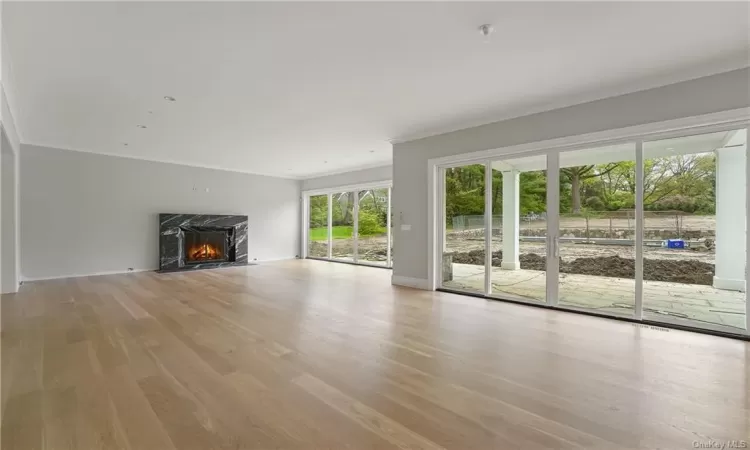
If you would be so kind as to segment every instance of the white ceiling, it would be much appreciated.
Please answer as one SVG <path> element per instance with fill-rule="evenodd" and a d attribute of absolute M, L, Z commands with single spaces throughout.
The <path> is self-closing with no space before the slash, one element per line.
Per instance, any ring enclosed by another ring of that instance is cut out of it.
<path fill-rule="evenodd" d="M 157 3 L 153 2 L 4 3 L 3 34 L 12 60 L 16 122 L 25 143 L 255 173 L 298 178 L 391 163 L 391 140 L 434 134 L 535 111 L 651 87 L 750 65 L 750 7 L 747 2 L 725 3 L 648 2 L 522 3 Z M 497 30 L 486 44 L 476 30 L 483 23 L 492 23 Z M 165 102 L 163 96 L 175 96 L 177 102 Z"/>

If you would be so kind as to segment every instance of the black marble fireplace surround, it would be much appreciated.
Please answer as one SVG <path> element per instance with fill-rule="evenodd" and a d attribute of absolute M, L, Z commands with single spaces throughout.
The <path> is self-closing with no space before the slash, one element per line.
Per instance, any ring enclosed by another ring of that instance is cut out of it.
<path fill-rule="evenodd" d="M 160 228 L 159 233 L 159 271 L 165 272 L 248 265 L 247 241 L 248 217 L 237 215 L 208 215 L 159 213 Z"/>

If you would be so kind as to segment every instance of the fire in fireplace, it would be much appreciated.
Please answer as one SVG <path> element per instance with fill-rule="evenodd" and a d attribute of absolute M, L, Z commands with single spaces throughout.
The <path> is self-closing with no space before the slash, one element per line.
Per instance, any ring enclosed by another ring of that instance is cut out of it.
<path fill-rule="evenodd" d="M 188 252 L 188 260 L 211 260 L 222 259 L 222 252 L 216 247 L 209 243 L 205 243 L 200 245 L 191 247 Z"/>
<path fill-rule="evenodd" d="M 228 231 L 223 229 L 192 228 L 183 230 L 184 234 L 185 264 L 195 264 L 199 263 L 228 261 L 227 247 L 228 239 Z"/>

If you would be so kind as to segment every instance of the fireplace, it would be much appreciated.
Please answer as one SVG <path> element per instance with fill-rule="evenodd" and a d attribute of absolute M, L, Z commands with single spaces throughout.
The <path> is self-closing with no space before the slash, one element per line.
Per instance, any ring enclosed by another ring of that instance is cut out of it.
<path fill-rule="evenodd" d="M 232 215 L 173 214 L 159 214 L 159 271 L 164 272 L 204 269 L 244 265 L 248 265 L 248 244 L 247 240 L 248 230 L 248 216 Z"/>
<path fill-rule="evenodd" d="M 184 228 L 183 248 L 184 250 L 185 264 L 197 264 L 209 262 L 221 262 L 230 261 L 229 248 L 228 244 L 233 232 L 233 228 L 203 227 L 196 228 Z"/>

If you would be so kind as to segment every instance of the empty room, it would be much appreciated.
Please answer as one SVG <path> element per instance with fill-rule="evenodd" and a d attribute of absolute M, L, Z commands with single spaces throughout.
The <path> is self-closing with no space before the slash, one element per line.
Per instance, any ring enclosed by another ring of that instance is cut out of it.
<path fill-rule="evenodd" d="M 750 440 L 749 174 L 750 80 L 750 2 L 270 2 L 4 1 L 0 2 L 1 87 L 0 150 L 0 447 L 5 450 L 64 449 L 184 450 L 233 449 L 639 449 L 748 448 Z"/>

